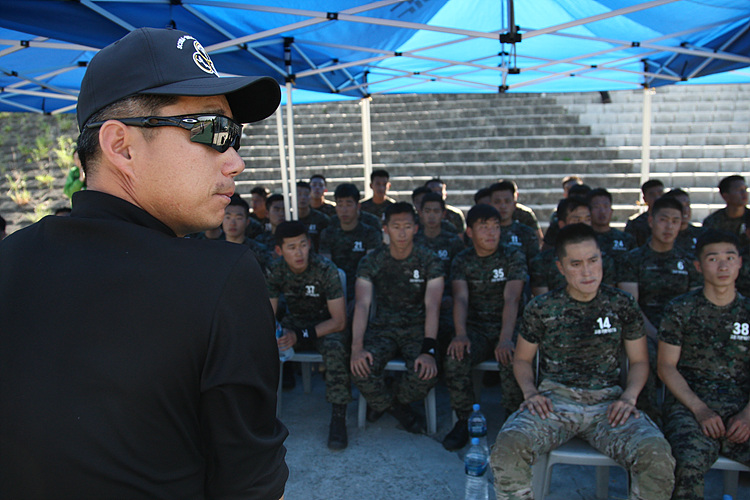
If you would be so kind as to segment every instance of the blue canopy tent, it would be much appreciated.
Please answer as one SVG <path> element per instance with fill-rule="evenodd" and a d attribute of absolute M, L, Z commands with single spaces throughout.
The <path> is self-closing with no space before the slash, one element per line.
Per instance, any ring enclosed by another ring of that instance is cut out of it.
<path fill-rule="evenodd" d="M 368 97 L 386 93 L 511 92 L 593 91 L 644 88 L 681 82 L 750 82 L 750 2 L 743 0 L 527 0 L 517 3 L 512 0 L 286 0 L 283 5 L 261 0 L 230 1 L 206 0 L 0 0 L 0 111 L 57 113 L 73 111 L 81 77 L 94 52 L 139 26 L 174 27 L 189 32 L 202 42 L 222 74 L 270 74 L 286 87 L 286 102 L 309 100 Z M 287 166 L 281 123 L 281 113 L 277 113 L 285 188 L 294 184 L 294 150 L 291 106 L 287 106 Z M 362 99 L 365 169 L 369 162 L 369 99 Z M 644 118 L 644 167 L 648 168 L 646 122 Z M 644 91 L 644 116 L 648 115 L 648 93 Z"/>

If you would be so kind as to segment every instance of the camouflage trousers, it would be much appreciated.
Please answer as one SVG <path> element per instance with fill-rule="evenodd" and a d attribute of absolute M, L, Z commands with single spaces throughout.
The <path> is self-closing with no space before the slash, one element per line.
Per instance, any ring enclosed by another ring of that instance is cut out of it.
<path fill-rule="evenodd" d="M 724 439 L 714 439 L 704 435 L 699 424 L 690 410 L 676 401 L 665 414 L 665 434 L 671 445 L 673 454 L 676 460 L 675 477 L 675 487 L 672 498 L 682 500 L 704 500 L 704 474 L 708 472 L 720 454 L 750 466 L 750 442 L 740 443 L 732 443 Z M 728 419 L 742 410 L 748 401 L 737 401 L 733 404 L 714 404 L 707 402 L 710 408 L 720 415 L 726 428 Z"/>
<path fill-rule="evenodd" d="M 661 426 L 661 410 L 658 403 L 657 386 L 658 376 L 656 372 L 657 362 L 657 342 L 648 336 L 647 342 L 649 361 L 649 372 L 647 381 L 638 398 L 636 406 L 640 411 L 644 412 L 659 426 Z"/>
<path fill-rule="evenodd" d="M 630 498 L 645 500 L 666 500 L 670 498 L 674 482 L 674 463 L 668 443 L 654 423 L 642 412 L 639 418 L 631 417 L 622 425 L 612 429 L 607 419 L 606 412 L 609 405 L 621 395 L 623 389 L 616 387 L 599 390 L 586 390 L 569 388 L 553 382 L 543 381 L 539 387 L 540 392 L 552 400 L 553 412 L 544 420 L 527 411 L 521 410 L 511 415 L 499 433 L 491 454 L 491 460 L 498 500 L 533 500 L 531 467 L 540 455 L 545 454 L 577 436 L 616 461 L 629 471 L 631 479 Z"/>
<path fill-rule="evenodd" d="M 370 369 L 370 374 L 366 377 L 358 377 L 352 374 L 352 380 L 367 401 L 370 407 L 377 411 L 384 411 L 391 407 L 394 402 L 405 404 L 424 399 L 429 391 L 437 383 L 438 377 L 422 381 L 414 370 L 414 361 L 420 354 L 425 327 L 421 326 L 398 331 L 388 330 L 368 330 L 365 335 L 363 348 L 373 355 L 373 363 Z M 387 363 L 395 358 L 402 358 L 406 363 L 407 372 L 403 372 L 399 382 L 392 391 L 385 383 L 384 370 Z"/>
<path fill-rule="evenodd" d="M 347 404 L 352 401 L 351 389 L 350 358 L 351 337 L 348 331 L 328 334 L 316 340 L 316 350 L 322 355 L 325 368 L 326 400 L 333 404 Z"/>
<path fill-rule="evenodd" d="M 499 337 L 499 328 L 479 328 L 467 327 L 467 334 L 471 343 L 470 348 L 471 352 L 466 355 L 459 361 L 446 354 L 443 359 L 443 365 L 445 381 L 450 397 L 451 406 L 460 418 L 469 415 L 477 399 L 473 389 L 472 376 L 473 368 L 480 363 L 487 360 L 494 359 L 494 353 Z M 515 379 L 512 366 L 499 365 L 502 393 L 502 403 L 507 416 L 516 411 L 523 400 L 523 394 Z"/>

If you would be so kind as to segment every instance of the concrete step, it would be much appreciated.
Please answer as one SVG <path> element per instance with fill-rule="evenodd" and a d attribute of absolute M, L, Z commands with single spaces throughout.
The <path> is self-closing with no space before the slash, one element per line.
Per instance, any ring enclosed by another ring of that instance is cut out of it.
<path fill-rule="evenodd" d="M 747 133 L 725 133 L 701 134 L 673 133 L 671 134 L 651 134 L 650 141 L 652 146 L 722 146 L 743 145 L 747 144 L 749 138 Z M 636 146 L 640 147 L 642 143 L 642 137 L 640 133 L 634 134 L 613 134 L 606 134 L 606 143 L 610 146 Z"/>
<path fill-rule="evenodd" d="M 747 142 L 750 131 L 750 120 L 746 121 L 738 121 L 722 122 L 714 121 L 691 123 L 693 122 L 679 123 L 653 123 L 651 126 L 651 133 L 653 137 L 663 134 L 693 134 L 697 135 L 706 134 L 745 134 L 745 138 L 743 142 Z M 598 135 L 621 134 L 635 134 L 640 136 L 642 130 L 642 126 L 641 122 L 634 122 L 624 123 L 598 123 L 589 125 L 593 134 Z"/>
<path fill-rule="evenodd" d="M 739 159 L 746 158 L 750 158 L 750 145 L 716 145 L 696 146 L 692 145 L 678 146 L 660 146 L 656 145 L 651 147 L 651 158 L 734 158 Z M 641 158 L 641 152 L 640 146 L 621 146 L 616 148 L 619 153 L 621 158 Z"/>

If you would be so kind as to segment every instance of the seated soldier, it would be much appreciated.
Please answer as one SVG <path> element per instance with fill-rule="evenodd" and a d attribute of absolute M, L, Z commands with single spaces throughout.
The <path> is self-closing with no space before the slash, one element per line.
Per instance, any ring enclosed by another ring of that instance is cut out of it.
<path fill-rule="evenodd" d="M 320 234 L 330 223 L 330 218 L 321 212 L 314 209 L 310 206 L 311 187 L 309 183 L 302 181 L 298 181 L 296 186 L 298 209 L 298 220 L 306 225 L 308 233 L 312 243 L 312 249 L 317 253 L 319 249 Z"/>
<path fill-rule="evenodd" d="M 459 209 L 450 205 L 446 204 L 444 218 L 457 228 L 457 231 L 460 237 L 462 237 L 466 228 L 465 218 L 463 212 Z M 437 177 L 426 182 L 425 185 L 431 191 L 440 195 L 444 201 L 447 197 L 447 185 L 441 178 Z"/>
<path fill-rule="evenodd" d="M 637 246 L 642 246 L 646 244 L 651 234 L 651 228 L 648 222 L 654 202 L 664 194 L 664 184 L 659 179 L 650 179 L 641 186 L 643 201 L 648 207 L 647 211 L 639 214 L 633 215 L 629 220 L 625 228 L 625 232 L 630 234 L 635 238 Z"/>
<path fill-rule="evenodd" d="M 491 193 L 489 187 L 485 187 L 478 190 L 474 195 L 474 201 L 475 205 L 480 204 L 491 204 Z"/>
<path fill-rule="evenodd" d="M 422 432 L 423 426 L 408 403 L 424 399 L 437 380 L 436 347 L 439 311 L 444 284 L 444 269 L 439 259 L 433 252 L 412 243 L 417 230 L 417 217 L 412 205 L 399 201 L 386 208 L 384 231 L 390 239 L 390 245 L 380 247 L 360 261 L 355 286 L 355 306 L 352 330 L 351 368 L 354 382 L 372 409 L 369 419 L 374 420 L 384 411 L 391 413 L 407 431 L 414 433 Z M 407 370 L 395 388 L 388 387 L 385 382 L 384 371 L 386 364 L 395 357 L 402 357 L 406 363 Z M 374 301 L 376 306 L 373 321 L 369 320 L 371 307 Z"/>
<path fill-rule="evenodd" d="M 540 248 L 543 240 L 543 234 L 536 215 L 532 209 L 518 202 L 519 194 L 518 184 L 515 181 L 509 180 L 514 186 L 514 194 L 515 208 L 512 217 L 514 221 L 517 221 L 531 228 L 537 236 Z M 502 182 L 505 180 L 502 179 L 497 182 Z"/>
<path fill-rule="evenodd" d="M 415 208 L 420 218 L 420 225 L 418 231 L 419 234 L 424 232 L 424 228 L 421 222 L 421 212 L 422 200 L 425 195 L 429 193 L 433 193 L 431 190 L 424 186 L 419 186 L 413 190 L 411 196 L 412 204 Z M 458 229 L 450 222 L 443 217 L 440 222 L 440 227 L 442 231 L 458 234 Z"/>
<path fill-rule="evenodd" d="M 575 196 L 586 197 L 591 188 L 583 183 L 583 179 L 577 175 L 568 175 L 563 178 L 561 184 L 563 191 L 563 197 L 558 202 L 571 196 Z M 558 222 L 559 220 L 557 211 L 553 211 L 550 217 L 548 228 L 544 236 L 542 250 L 554 248 L 555 244 L 556 235 L 560 228 Z M 577 186 L 584 186 L 582 189 Z M 571 193 L 571 188 L 574 191 Z"/>
<path fill-rule="evenodd" d="M 556 252 L 554 248 L 542 250 L 530 263 L 530 280 L 532 295 L 537 296 L 559 287 L 565 286 L 565 278 L 559 271 Z M 591 213 L 586 199 L 576 196 L 572 196 L 559 201 L 557 212 L 559 217 L 558 224 L 559 228 L 572 224 L 583 223 L 591 226 Z M 603 254 L 602 258 L 603 272 L 603 283 L 613 286 L 616 282 L 616 270 L 613 258 Z"/>
<path fill-rule="evenodd" d="M 386 195 L 391 186 L 389 179 L 389 173 L 383 169 L 373 170 L 370 176 L 370 187 L 373 192 L 372 197 L 361 202 L 361 210 L 372 214 L 378 217 L 382 223 L 384 220 L 384 213 L 387 207 L 396 201 Z"/>
<path fill-rule="evenodd" d="M 670 443 L 676 462 L 674 500 L 702 500 L 704 496 L 704 475 L 712 466 L 720 454 L 750 466 L 750 405 L 747 400 L 750 390 L 750 300 L 736 292 L 734 283 L 741 265 L 738 238 L 734 235 L 710 228 L 697 241 L 695 267 L 702 273 L 704 286 L 672 300 L 666 309 L 659 330 L 658 373 L 669 390 L 664 405 L 665 434 Z"/>
<path fill-rule="evenodd" d="M 648 356 L 639 308 L 631 296 L 615 288 L 602 284 L 602 260 L 595 233 L 589 225 L 573 224 L 561 228 L 556 240 L 557 266 L 565 278 L 566 286 L 532 300 L 524 310 L 520 333 L 514 356 L 514 372 L 525 399 L 519 411 L 510 416 L 498 434 L 491 456 L 497 499 L 531 499 L 531 466 L 539 457 L 577 436 L 627 469 L 630 474 L 630 499 L 667 500 L 672 492 L 674 463 L 669 445 L 655 424 L 636 409 L 636 401 L 648 375 Z M 627 382 L 621 387 L 620 373 L 623 351 L 629 363 Z M 534 359 L 539 355 L 540 381 L 537 388 L 534 378 Z"/>
<path fill-rule="evenodd" d="M 604 188 L 596 188 L 589 192 L 586 199 L 589 204 L 591 215 L 591 223 L 592 227 L 597 234 L 597 238 L 603 255 L 610 255 L 617 261 L 620 255 L 635 248 L 636 244 L 635 240 L 633 236 L 611 227 L 610 224 L 613 212 L 612 207 L 612 195 Z"/>
<path fill-rule="evenodd" d="M 490 185 L 490 203 L 500 214 L 501 236 L 500 243 L 521 250 L 525 255 L 527 266 L 539 252 L 539 241 L 533 229 L 513 219 L 516 208 L 515 194 L 516 190 L 515 184 L 510 181 L 501 181 Z"/>
<path fill-rule="evenodd" d="M 280 223 L 275 232 L 277 244 L 274 251 L 283 258 L 274 262 L 269 272 L 267 283 L 271 303 L 275 315 L 279 307 L 279 298 L 283 293 L 288 310 L 281 321 L 283 334 L 277 341 L 280 349 L 284 350 L 293 347 L 298 351 L 317 351 L 321 353 L 326 370 L 326 399 L 333 405 L 327 447 L 337 450 L 346 448 L 348 444 L 346 428 L 346 405 L 352 400 L 348 365 L 349 359 L 349 338 L 346 328 L 345 300 L 338 269 L 331 261 L 310 252 L 310 241 L 304 224 L 298 221 Z"/>
<path fill-rule="evenodd" d="M 458 420 L 453 428 L 444 438 L 443 445 L 448 451 L 462 448 L 468 441 L 468 418 L 476 401 L 472 384 L 472 370 L 477 364 L 494 357 L 500 364 L 503 393 L 502 401 L 507 416 L 514 412 L 523 398 L 512 374 L 512 360 L 514 345 L 513 334 L 527 272 L 525 256 L 520 250 L 500 244 L 500 214 L 490 205 L 481 204 L 473 207 L 468 213 L 466 234 L 473 240 L 473 247 L 462 251 L 453 261 L 450 278 L 453 288 L 455 336 L 447 349 L 443 363 L 452 408 L 456 413 Z"/>
<path fill-rule="evenodd" d="M 675 241 L 675 246 L 688 251 L 690 255 L 694 255 L 697 240 L 704 230 L 704 228 L 696 226 L 690 222 L 692 215 L 689 194 L 685 191 L 676 187 L 665 194 L 664 196 L 676 198 L 683 206 L 682 221 L 678 235 Z"/>
<path fill-rule="evenodd" d="M 272 260 L 268 247 L 246 236 L 246 230 L 251 220 L 250 216 L 249 205 L 239 194 L 235 193 L 232 196 L 228 205 L 225 209 L 225 213 L 221 228 L 222 228 L 226 241 L 246 245 L 250 247 L 259 263 L 264 273 L 267 272 L 269 266 Z"/>
<path fill-rule="evenodd" d="M 265 202 L 268 219 L 268 229 L 256 237 L 255 240 L 269 248 L 274 248 L 276 244 L 274 235 L 276 228 L 281 222 L 285 221 L 286 217 L 284 202 L 284 195 L 276 193 L 267 197 Z"/>
<path fill-rule="evenodd" d="M 329 217 L 336 215 L 335 208 L 335 203 L 329 201 L 325 199 L 325 194 L 327 191 L 327 182 L 324 176 L 320 174 L 315 174 L 310 177 L 309 183 L 311 188 L 310 195 L 310 207 L 320 212 Z"/>
<path fill-rule="evenodd" d="M 726 205 L 726 207 L 716 211 L 704 219 L 703 224 L 703 228 L 713 228 L 729 232 L 738 236 L 741 248 L 746 248 L 750 243 L 750 239 L 747 235 L 745 230 L 746 228 L 744 216 L 748 211 L 747 207 L 748 201 L 748 192 L 744 177 L 737 175 L 733 175 L 722 179 L 718 185 L 719 192 Z"/>
<path fill-rule="evenodd" d="M 665 308 L 670 300 L 700 286 L 700 276 L 692 264 L 693 258 L 689 252 L 673 246 L 682 222 L 682 204 L 674 198 L 663 197 L 653 202 L 648 222 L 651 228 L 651 237 L 646 244 L 625 254 L 619 261 L 617 286 L 633 296 L 641 308 L 649 346 L 650 361 L 653 369 L 638 406 L 656 421 L 660 416 L 657 408 L 656 379 L 655 373 L 656 363 L 657 331 Z"/>
<path fill-rule="evenodd" d="M 357 267 L 361 259 L 382 244 L 382 229 L 378 227 L 372 227 L 360 221 L 360 209 L 359 205 L 360 193 L 357 187 L 350 183 L 339 184 L 334 192 L 335 206 L 338 223 L 330 226 L 322 231 L 320 245 L 320 254 L 332 260 L 346 275 L 347 299 L 353 309 L 354 299 L 354 289 Z"/>
<path fill-rule="evenodd" d="M 263 231 L 270 231 L 270 224 L 268 217 L 266 206 L 266 201 L 271 192 L 263 185 L 253 187 L 250 192 L 251 196 L 251 217 L 262 225 Z"/>

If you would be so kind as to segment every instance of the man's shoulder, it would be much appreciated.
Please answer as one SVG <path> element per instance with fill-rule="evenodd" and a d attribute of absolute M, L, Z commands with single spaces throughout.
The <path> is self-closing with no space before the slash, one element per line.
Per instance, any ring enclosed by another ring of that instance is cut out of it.
<path fill-rule="evenodd" d="M 703 226 L 710 226 L 729 219 L 726 214 L 726 208 L 722 208 L 708 215 L 703 221 Z"/>

